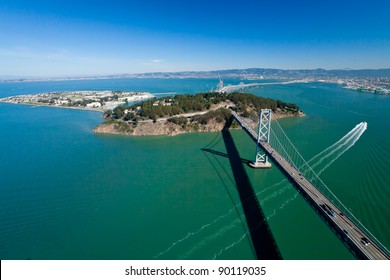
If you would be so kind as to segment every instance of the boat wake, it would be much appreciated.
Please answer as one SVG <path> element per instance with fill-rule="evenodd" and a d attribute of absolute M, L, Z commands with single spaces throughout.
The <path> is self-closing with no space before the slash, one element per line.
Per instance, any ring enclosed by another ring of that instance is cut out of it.
<path fill-rule="evenodd" d="M 339 140 L 309 160 L 308 163 L 315 172 L 319 175 L 332 165 L 335 161 L 352 147 L 353 147 L 367 129 L 367 122 L 361 122 Z M 213 225 L 223 220 L 229 216 L 234 212 L 236 212 L 237 208 L 241 207 L 241 203 L 237 203 L 224 214 L 205 224 L 195 231 L 187 233 L 184 237 L 172 243 L 168 248 L 154 256 L 155 259 L 159 258 L 171 251 L 180 244 L 198 235 Z M 204 238 L 189 250 L 183 257 L 187 258 L 194 252 L 207 245 L 207 243 L 219 237 L 233 228 L 239 225 L 244 217 L 240 217 L 233 220 L 228 226 L 224 226 L 216 232 Z M 276 183 L 265 189 L 256 193 L 256 196 L 271 190 L 274 190 L 272 193 L 262 198 L 261 202 L 263 203 L 276 197 L 292 187 L 291 186 L 286 179 Z M 211 258 L 216 259 L 225 252 L 238 245 L 249 235 L 249 231 L 247 228 L 243 235 L 235 241 L 221 249 Z M 279 206 L 274 208 L 273 213 L 265 218 L 268 221 L 284 208 L 298 196 L 296 192 L 293 196 L 287 199 Z M 280 187 L 284 182 L 287 185 Z M 303 165 L 301 168 L 306 169 Z M 237 214 L 241 216 L 245 214 Z M 279 187 L 278 189 L 274 188 Z"/>

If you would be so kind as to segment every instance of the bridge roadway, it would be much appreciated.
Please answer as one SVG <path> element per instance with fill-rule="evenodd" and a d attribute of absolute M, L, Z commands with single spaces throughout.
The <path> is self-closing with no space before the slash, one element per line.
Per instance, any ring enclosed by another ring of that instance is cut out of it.
<path fill-rule="evenodd" d="M 317 211 L 353 251 L 360 258 L 379 260 L 388 260 L 390 257 L 371 239 L 363 232 L 329 200 L 308 180 L 293 166 L 283 158 L 281 154 L 276 150 L 267 142 L 260 142 L 259 145 L 266 153 L 279 167 L 305 197 L 307 197 Z M 243 118 L 238 116 L 236 112 L 232 111 L 233 116 L 254 141 L 256 144 L 257 140 L 257 134 L 253 128 L 249 126 Z M 369 242 L 364 245 L 363 239 L 365 238 Z"/>
<path fill-rule="evenodd" d="M 223 87 L 216 91 L 220 92 L 229 93 L 236 91 L 242 90 L 247 88 L 247 89 L 255 87 L 263 86 L 276 85 L 283 85 L 297 83 L 306 83 L 310 81 L 308 80 L 291 80 L 293 81 L 278 82 L 258 83 L 252 83 L 246 84 L 242 83 L 237 85 L 228 85 Z"/>

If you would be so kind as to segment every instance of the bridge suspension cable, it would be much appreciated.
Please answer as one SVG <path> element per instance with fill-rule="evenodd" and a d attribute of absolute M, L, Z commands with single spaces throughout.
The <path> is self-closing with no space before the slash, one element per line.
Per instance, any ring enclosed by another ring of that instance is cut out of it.
<path fill-rule="evenodd" d="M 366 234 L 378 244 L 390 255 L 390 252 L 356 217 L 341 201 L 323 181 L 301 154 L 284 131 L 277 120 L 273 120 L 276 125 L 271 127 L 271 133 L 272 135 L 270 144 L 282 154 L 285 159 L 310 181 L 333 203 L 337 202 L 337 207 L 341 209 L 349 218 L 354 220 Z M 364 122 L 359 124 L 349 133 L 326 150 L 336 149 L 323 157 L 335 156 L 335 158 L 332 162 L 338 158 L 337 154 L 335 154 L 339 148 L 348 145 L 353 146 L 356 141 L 357 141 L 367 128 L 367 123 Z M 313 167 L 317 166 L 321 163 L 321 159 L 318 164 L 318 161 Z M 317 157 L 321 157 L 321 153 L 315 157 Z"/>
<path fill-rule="evenodd" d="M 337 197 L 323 181 L 299 152 L 277 121 L 275 121 L 276 125 L 272 126 L 273 137 L 261 140 L 260 135 L 262 131 L 256 132 L 251 122 L 240 116 L 233 110 L 231 112 L 233 116 L 241 126 L 256 143 L 256 149 L 258 145 L 267 154 L 299 191 L 307 198 L 309 203 L 313 206 L 343 240 L 347 245 L 358 257 L 370 259 L 390 259 L 390 255 L 389 251 L 351 212 Z M 367 128 L 367 124 L 364 122 L 357 126 L 343 138 L 336 142 L 332 149 L 322 154 L 318 162 L 321 162 L 326 159 L 327 167 L 353 145 L 359 138 Z M 326 158 L 332 157 L 330 164 Z M 277 139 L 272 141 L 267 141 L 270 139 Z M 373 245 L 369 245 L 371 240 Z M 335 199 L 337 204 L 333 203 Z"/>

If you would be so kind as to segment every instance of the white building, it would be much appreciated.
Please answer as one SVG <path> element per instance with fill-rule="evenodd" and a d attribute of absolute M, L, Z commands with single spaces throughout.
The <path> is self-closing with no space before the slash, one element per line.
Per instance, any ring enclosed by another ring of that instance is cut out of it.
<path fill-rule="evenodd" d="M 93 102 L 88 104 L 87 103 L 86 107 L 91 108 L 98 108 L 102 106 L 100 102 Z"/>

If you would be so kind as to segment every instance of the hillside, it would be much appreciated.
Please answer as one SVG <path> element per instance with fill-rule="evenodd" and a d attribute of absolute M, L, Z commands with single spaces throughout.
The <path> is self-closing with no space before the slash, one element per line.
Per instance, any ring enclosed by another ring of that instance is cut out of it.
<path fill-rule="evenodd" d="M 93 130 L 97 133 L 108 133 L 132 135 L 173 135 L 186 132 L 208 132 L 221 130 L 225 124 L 227 120 L 231 118 L 231 110 L 234 110 L 242 116 L 256 121 L 258 117 L 258 113 L 261 109 L 268 108 L 274 112 L 274 117 L 298 116 L 302 114 L 296 104 L 287 103 L 282 101 L 259 97 L 251 94 L 235 92 L 227 94 L 223 93 L 210 92 L 191 95 L 178 95 L 170 97 L 156 98 L 130 106 L 118 106 L 113 110 L 109 110 L 104 113 L 105 122 Z"/>

